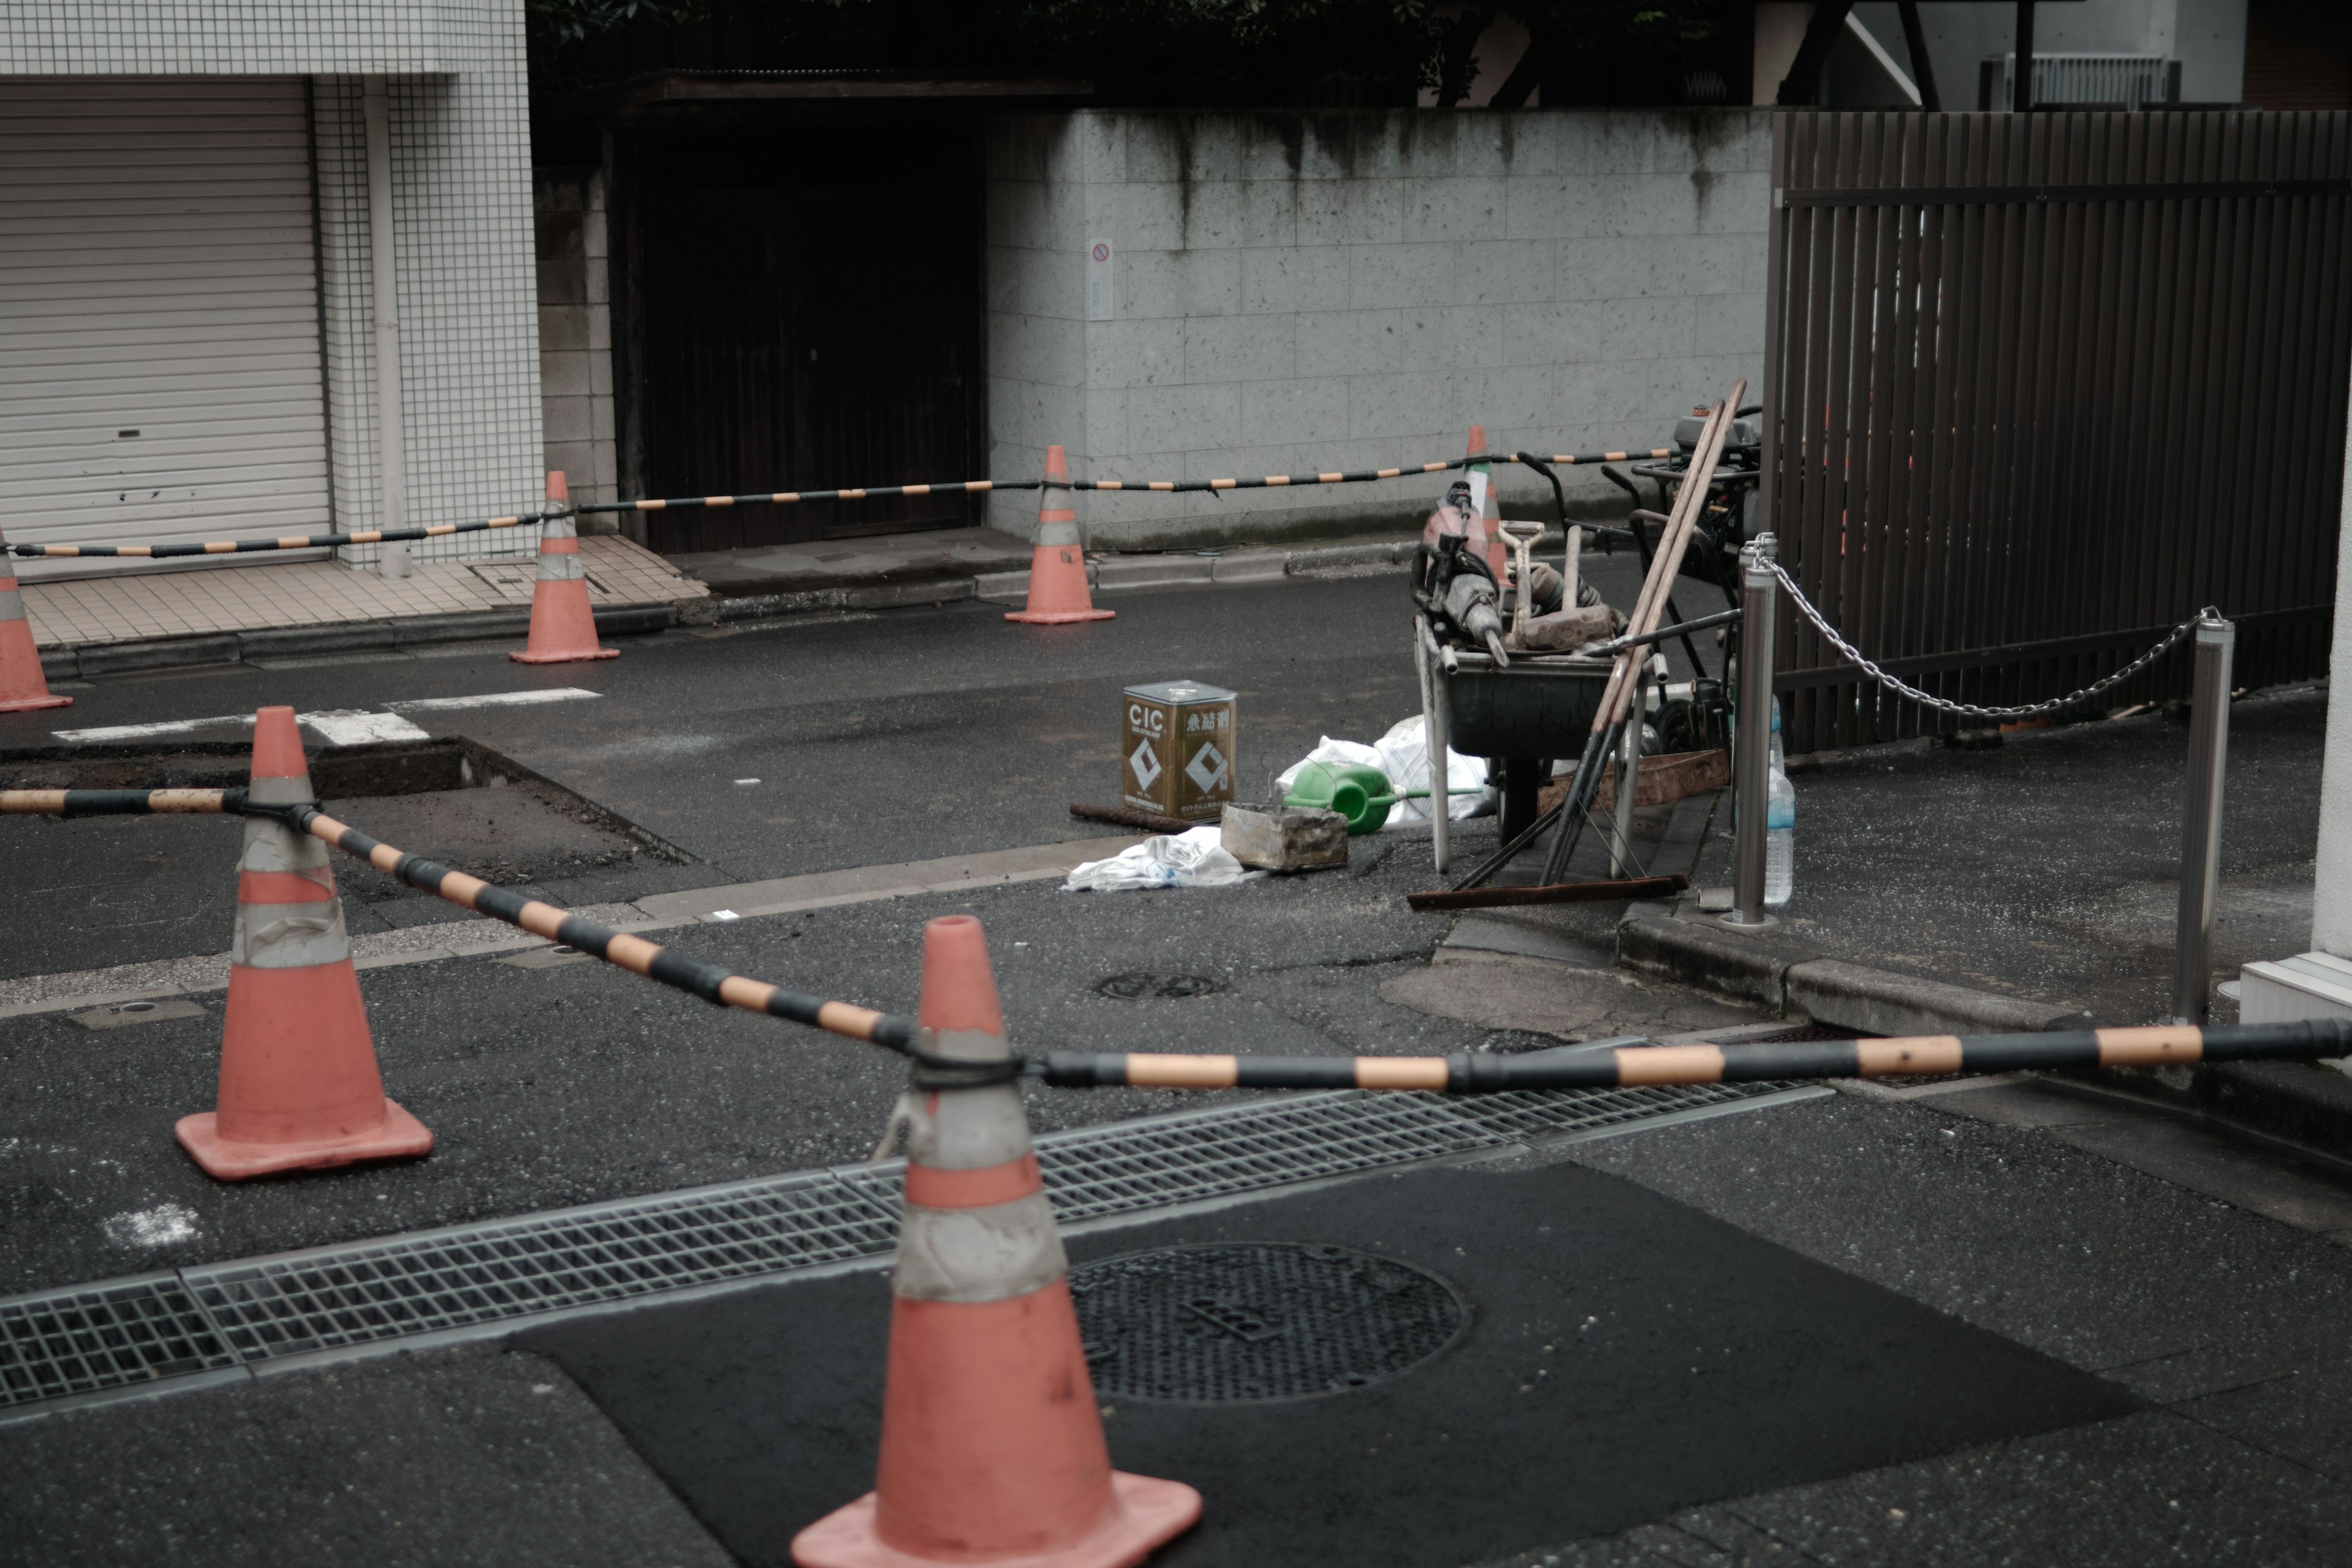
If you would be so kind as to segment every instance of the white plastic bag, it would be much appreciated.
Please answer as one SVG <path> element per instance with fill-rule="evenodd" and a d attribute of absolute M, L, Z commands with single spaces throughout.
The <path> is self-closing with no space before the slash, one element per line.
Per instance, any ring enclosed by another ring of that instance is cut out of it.
<path fill-rule="evenodd" d="M 1177 835 L 1154 837 L 1111 858 L 1080 864 L 1068 874 L 1063 890 L 1110 891 L 1140 889 L 1216 887 L 1241 881 L 1250 875 L 1235 858 L 1221 847 L 1221 827 L 1211 824 Z"/>
<path fill-rule="evenodd" d="M 1398 791 L 1430 788 L 1429 769 L 1422 717 L 1416 716 L 1400 721 L 1374 746 L 1325 737 L 1308 755 L 1277 776 L 1276 786 L 1286 795 L 1302 768 L 1312 763 L 1366 765 L 1379 769 Z M 1496 809 L 1496 794 L 1486 785 L 1485 759 L 1469 757 L 1449 749 L 1449 789 L 1473 792 L 1453 795 L 1450 815 L 1455 820 L 1487 814 Z M 1426 796 L 1400 800 L 1391 809 L 1383 829 L 1426 824 L 1430 819 Z"/>

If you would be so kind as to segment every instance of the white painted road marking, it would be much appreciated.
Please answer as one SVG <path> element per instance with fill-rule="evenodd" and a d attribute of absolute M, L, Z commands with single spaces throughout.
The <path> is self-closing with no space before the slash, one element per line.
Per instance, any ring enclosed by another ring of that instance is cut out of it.
<path fill-rule="evenodd" d="M 310 726 L 331 744 L 343 745 L 376 741 L 427 739 L 426 731 L 397 715 L 399 711 L 442 711 L 499 706 L 530 705 L 598 698 L 601 694 L 583 689 L 551 689 L 396 701 L 384 704 L 385 710 L 341 710 L 298 714 L 298 722 Z M 95 744 L 118 743 L 189 733 L 208 727 L 254 724 L 251 713 L 148 723 L 52 731 L 56 738 L 69 743 Z"/>
<path fill-rule="evenodd" d="M 538 704 L 598 698 L 601 694 L 583 689 L 552 689 L 487 694 L 478 696 L 417 700 L 387 703 L 385 707 L 395 710 L 436 711 L 494 706 Z"/>
<path fill-rule="evenodd" d="M 342 746 L 378 742 L 429 740 L 428 732 L 397 713 L 360 710 L 330 710 L 299 715 L 299 721 L 308 725 L 332 745 Z"/>

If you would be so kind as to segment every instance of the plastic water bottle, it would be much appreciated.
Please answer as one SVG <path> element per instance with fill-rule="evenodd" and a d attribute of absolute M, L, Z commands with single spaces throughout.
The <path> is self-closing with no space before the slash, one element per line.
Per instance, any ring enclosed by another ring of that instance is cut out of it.
<path fill-rule="evenodd" d="M 1777 755 L 1779 736 L 1774 734 L 1776 755 L 1769 773 L 1763 901 L 1767 908 L 1777 910 L 1788 904 L 1793 889 L 1793 844 L 1797 805 L 1793 788 Z"/>

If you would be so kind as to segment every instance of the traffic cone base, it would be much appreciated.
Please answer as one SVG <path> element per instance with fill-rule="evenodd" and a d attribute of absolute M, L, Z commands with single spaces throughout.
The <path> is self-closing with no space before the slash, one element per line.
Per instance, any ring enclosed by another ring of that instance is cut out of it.
<path fill-rule="evenodd" d="M 985 1563 L 992 1568 L 1130 1568 L 1198 1521 L 1202 1508 L 1199 1492 L 1182 1483 L 1115 1471 L 1109 1475 L 1114 1506 L 1095 1531 L 1074 1543 L 1034 1554 L 1013 1556 L 991 1555 L 919 1556 L 898 1550 L 883 1542 L 877 1531 L 877 1494 L 869 1493 L 802 1531 L 793 1542 L 792 1558 L 803 1568 L 937 1568 L 945 1563 Z"/>
<path fill-rule="evenodd" d="M 219 1137 L 215 1111 L 185 1116 L 175 1124 L 175 1138 L 200 1167 L 217 1180 L 235 1181 L 297 1170 L 330 1168 L 370 1161 L 417 1157 L 431 1153 L 435 1135 L 396 1101 L 380 1100 L 384 1116 L 379 1126 L 369 1131 L 331 1140 L 280 1143 L 241 1142 Z"/>
<path fill-rule="evenodd" d="M 30 710 L 69 706 L 74 699 L 52 694 L 46 685 L 46 678 L 26 614 L 13 569 L 0 557 L 0 712 Z"/>
<path fill-rule="evenodd" d="M 1115 619 L 1116 612 L 1092 607 L 1081 547 L 1041 545 L 1034 549 L 1027 606 L 1020 612 L 1006 612 L 1005 620 L 1043 626 Z"/>

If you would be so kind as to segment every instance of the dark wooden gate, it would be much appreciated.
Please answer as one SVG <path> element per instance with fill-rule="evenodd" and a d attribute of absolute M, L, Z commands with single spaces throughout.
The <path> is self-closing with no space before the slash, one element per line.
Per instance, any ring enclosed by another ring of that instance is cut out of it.
<path fill-rule="evenodd" d="M 2116 669 L 2205 604 L 2239 622 L 2238 679 L 2255 686 L 2326 672 L 2352 349 L 2352 114 L 2225 112 L 1962 114 L 1797 112 L 1775 117 L 1769 283 L 1763 518 L 1806 595 L 1866 655 L 1936 695 L 1988 704 L 2022 703 L 2068 692 Z M 1864 682 L 1794 614 L 1784 612 L 1777 675 L 1792 752 L 1845 746 L 1959 727 Z M 2172 657 L 2107 703 L 2186 691 L 2189 661 Z"/>
<path fill-rule="evenodd" d="M 643 493 L 659 496 L 823 489 L 963 479 L 982 472 L 978 182 L 966 146 L 868 128 L 814 146 L 808 134 L 714 148 L 705 142 L 667 148 L 647 171 L 635 210 Z M 677 553 L 976 522 L 971 498 L 940 497 L 647 513 L 651 547 Z M 897 179 L 860 178 L 880 168 Z"/>

